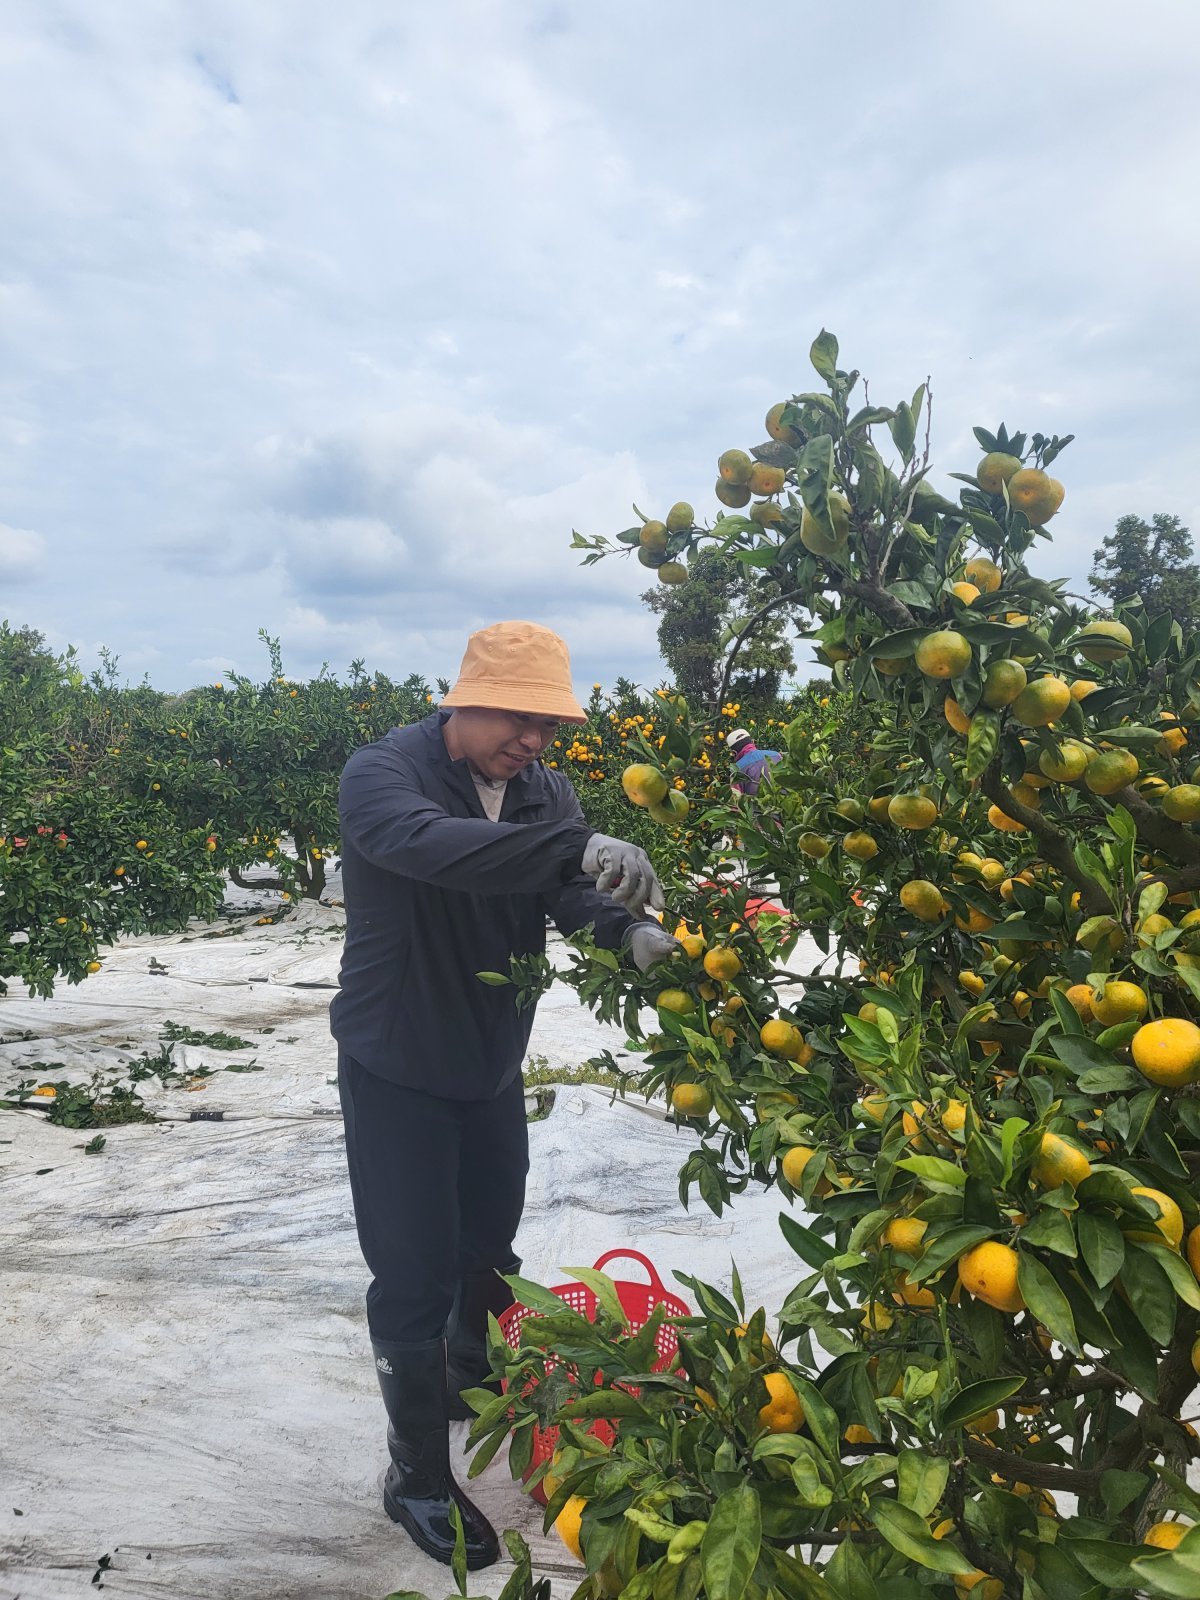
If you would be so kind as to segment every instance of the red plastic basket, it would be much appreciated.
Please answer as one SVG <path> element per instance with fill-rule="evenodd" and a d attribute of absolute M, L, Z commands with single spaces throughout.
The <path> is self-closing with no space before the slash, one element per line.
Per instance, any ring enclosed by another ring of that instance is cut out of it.
<path fill-rule="evenodd" d="M 646 1256 L 630 1248 L 615 1248 L 604 1253 L 595 1261 L 594 1270 L 602 1270 L 613 1259 L 626 1258 L 637 1262 L 647 1273 L 648 1283 L 625 1280 L 613 1280 L 632 1334 L 640 1331 L 650 1319 L 656 1307 L 661 1304 L 672 1317 L 692 1316 L 691 1307 L 665 1288 L 654 1266 Z M 595 1319 L 597 1302 L 593 1291 L 582 1283 L 573 1282 L 552 1287 L 550 1291 L 590 1321 Z M 504 1311 L 498 1319 L 501 1332 L 511 1348 L 516 1349 L 520 1342 L 522 1322 L 539 1314 L 517 1302 Z M 551 1459 L 557 1447 L 559 1429 L 552 1426 L 543 1428 L 534 1423 L 532 1455 L 527 1477 L 543 1462 Z M 658 1372 L 668 1367 L 678 1351 L 676 1329 L 664 1324 L 657 1331 L 655 1344 L 659 1353 L 650 1370 Z M 587 1430 L 608 1445 L 615 1436 L 616 1422 L 597 1418 Z M 530 1492 L 544 1505 L 546 1496 L 539 1482 Z M 551 1367 L 557 1364 L 552 1357 L 546 1364 Z"/>

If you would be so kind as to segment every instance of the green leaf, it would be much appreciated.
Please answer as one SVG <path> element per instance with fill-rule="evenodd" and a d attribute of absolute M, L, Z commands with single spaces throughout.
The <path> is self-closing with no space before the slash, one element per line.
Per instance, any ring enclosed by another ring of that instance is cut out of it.
<path fill-rule="evenodd" d="M 1165 1245 L 1139 1241 L 1136 1248 L 1149 1254 L 1161 1267 L 1179 1298 L 1194 1309 L 1200 1310 L 1200 1286 L 1190 1268 L 1177 1254 Z"/>
<path fill-rule="evenodd" d="M 1136 1308 L 1136 1319 L 1152 1341 L 1159 1345 L 1168 1345 L 1174 1331 L 1177 1307 L 1175 1290 L 1164 1269 L 1152 1255 L 1130 1238 L 1129 1245 L 1121 1275 L 1121 1283 L 1129 1298 L 1130 1305 Z"/>
<path fill-rule="evenodd" d="M 916 420 L 909 404 L 902 400 L 897 405 L 888 423 L 889 430 L 896 448 L 906 463 L 912 459 L 916 434 Z"/>
<path fill-rule="evenodd" d="M 761 1508 L 757 1492 L 748 1482 L 721 1493 L 713 1509 L 700 1551 L 707 1600 L 741 1600 L 759 1558 L 762 1539 Z"/>
<path fill-rule="evenodd" d="M 911 1172 L 927 1184 L 939 1185 L 944 1189 L 959 1189 L 965 1185 L 967 1176 L 964 1170 L 953 1163 L 939 1157 L 927 1156 L 912 1156 L 898 1161 L 895 1166 Z"/>
<path fill-rule="evenodd" d="M 630 1417 L 649 1420 L 649 1413 L 637 1397 L 621 1389 L 600 1388 L 572 1397 L 565 1402 L 557 1415 L 562 1419 L 583 1418 L 613 1418 Z"/>
<path fill-rule="evenodd" d="M 837 1414 L 813 1384 L 793 1373 L 789 1378 L 804 1408 L 807 1427 L 820 1448 L 831 1461 L 839 1458 L 841 1430 Z"/>
<path fill-rule="evenodd" d="M 824 1482 L 817 1464 L 810 1454 L 804 1453 L 792 1462 L 791 1475 L 800 1503 L 806 1508 L 816 1510 L 823 1509 L 832 1503 L 832 1490 Z"/>
<path fill-rule="evenodd" d="M 831 386 L 836 379 L 837 363 L 839 351 L 838 341 L 834 335 L 822 329 L 812 344 L 810 351 L 810 360 L 817 373 Z"/>
<path fill-rule="evenodd" d="M 1150 1480 L 1145 1474 L 1110 1468 L 1103 1473 L 1100 1482 L 1101 1494 L 1110 1517 L 1115 1518 L 1148 1487 Z"/>
<path fill-rule="evenodd" d="M 998 748 L 1000 731 L 1000 715 L 994 711 L 977 710 L 971 719 L 968 737 L 965 770 L 967 780 L 973 780 L 981 776 L 990 763 Z"/>
<path fill-rule="evenodd" d="M 449 1512 L 449 1520 L 454 1530 L 454 1546 L 451 1561 L 452 1571 L 460 1596 L 467 1596 L 467 1570 L 465 1540 L 465 1531 L 460 1508 L 456 1502 L 452 1500 Z"/>
<path fill-rule="evenodd" d="M 780 1212 L 778 1220 L 782 1231 L 791 1248 L 809 1265 L 818 1271 L 836 1256 L 837 1251 L 786 1213 Z"/>
<path fill-rule="evenodd" d="M 1104 1288 L 1116 1278 L 1123 1266 L 1125 1254 L 1125 1239 L 1115 1221 L 1105 1214 L 1081 1209 L 1076 1218 L 1076 1228 L 1083 1259 L 1098 1287 Z"/>
<path fill-rule="evenodd" d="M 1021 1240 L 1023 1244 L 1042 1247 L 1074 1259 L 1078 1253 L 1074 1229 L 1070 1220 L 1061 1210 L 1044 1204 L 1021 1230 Z"/>
<path fill-rule="evenodd" d="M 1069 1071 L 1077 1074 L 1092 1068 L 1112 1068 L 1120 1065 L 1109 1051 L 1105 1051 L 1093 1040 L 1085 1036 L 1055 1035 L 1048 1041 L 1054 1053 Z M 1005 929 L 1004 937 L 1008 937 L 1006 924 L 1001 924 Z"/>
<path fill-rule="evenodd" d="M 968 1422 L 995 1409 L 1021 1390 L 1025 1381 L 1022 1376 L 985 1379 L 965 1387 L 950 1401 L 942 1415 L 942 1425 L 948 1430 L 965 1426 Z"/>
<path fill-rule="evenodd" d="M 476 978 L 489 986 L 507 986 L 512 982 L 511 978 L 493 971 L 480 971 L 475 974 Z"/>
<path fill-rule="evenodd" d="M 975 1570 L 971 1563 L 944 1540 L 935 1540 L 925 1520 L 915 1512 L 891 1499 L 881 1499 L 871 1502 L 867 1515 L 880 1533 L 900 1554 L 926 1568 L 949 1574 L 966 1574 Z"/>
<path fill-rule="evenodd" d="M 923 1518 L 928 1517 L 939 1505 L 949 1477 L 949 1462 L 944 1457 L 932 1456 L 925 1450 L 901 1449 L 898 1458 L 897 1490 L 900 1503 Z"/>
<path fill-rule="evenodd" d="M 1195 1600 L 1200 1594 L 1200 1537 L 1188 1533 L 1175 1551 L 1153 1556 L 1142 1556 L 1132 1562 L 1131 1571 L 1152 1595 L 1168 1597 L 1172 1600 Z"/>
<path fill-rule="evenodd" d="M 975 1245 L 994 1236 L 995 1229 L 987 1226 L 968 1225 L 949 1229 L 931 1242 L 922 1253 L 916 1265 L 908 1274 L 910 1283 L 919 1283 L 942 1272 L 946 1267 Z"/>
<path fill-rule="evenodd" d="M 565 1266 L 559 1270 L 582 1283 L 591 1290 L 606 1313 L 621 1325 L 628 1327 L 629 1318 L 622 1305 L 613 1280 L 603 1273 L 592 1268 Z"/>
<path fill-rule="evenodd" d="M 1036 1319 L 1043 1323 L 1053 1337 L 1077 1354 L 1082 1353 L 1069 1303 L 1050 1272 L 1036 1257 L 1027 1252 L 1019 1252 L 1018 1286 L 1027 1306 Z"/>
<path fill-rule="evenodd" d="M 1146 1550 L 1144 1546 L 1121 1545 L 1109 1540 L 1071 1538 L 1062 1540 L 1062 1547 L 1074 1557 L 1089 1575 L 1111 1592 L 1127 1592 L 1137 1587 L 1137 1579 L 1132 1575 L 1131 1562 Z"/>
<path fill-rule="evenodd" d="M 512 1290 L 517 1302 L 538 1313 L 554 1316 L 561 1316 L 566 1307 L 564 1301 L 549 1290 L 538 1284 L 517 1275 L 504 1275 L 504 1281 Z"/>

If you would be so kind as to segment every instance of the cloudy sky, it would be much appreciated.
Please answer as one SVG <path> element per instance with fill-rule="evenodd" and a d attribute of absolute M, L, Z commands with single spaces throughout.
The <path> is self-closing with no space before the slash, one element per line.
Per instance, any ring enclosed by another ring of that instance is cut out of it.
<path fill-rule="evenodd" d="M 877 401 L 899 398 L 933 375 L 936 461 L 946 472 L 975 465 L 972 422 L 1078 435 L 1059 467 L 1068 495 L 1039 569 L 1083 580 L 1092 550 L 1122 512 L 1174 511 L 1200 530 L 1197 333 L 1200 10 L 1180 0 L 1011 0 L 1003 6 L 880 0 L 607 0 L 600 6 L 557 0 L 254 0 L 7 0 L 0 46 L 0 612 L 93 660 L 107 645 L 127 675 L 170 689 L 266 666 L 257 629 L 279 634 L 294 676 L 363 656 L 376 670 L 453 675 L 467 630 L 508 615 L 547 621 L 569 637 L 580 681 L 661 677 L 652 620 L 637 601 L 646 574 L 625 561 L 579 569 L 569 531 L 612 532 L 683 497 L 709 516 L 716 455 L 758 441 L 768 405 L 813 381 L 805 353 L 820 326 L 832 328 Z"/>

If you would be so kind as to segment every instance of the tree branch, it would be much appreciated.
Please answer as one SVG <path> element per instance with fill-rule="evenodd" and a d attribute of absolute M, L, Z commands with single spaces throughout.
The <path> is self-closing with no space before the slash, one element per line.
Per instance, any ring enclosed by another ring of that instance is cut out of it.
<path fill-rule="evenodd" d="M 1047 861 L 1056 867 L 1079 888 L 1082 905 L 1092 914 L 1100 914 L 1113 909 L 1100 886 L 1077 864 L 1068 836 L 1039 812 L 1018 801 L 1003 781 L 998 758 L 994 758 L 980 779 L 980 785 L 984 793 L 1004 814 L 1021 823 L 1035 836 Z"/>
<path fill-rule="evenodd" d="M 786 590 L 770 600 L 751 616 L 738 634 L 728 656 L 719 691 L 718 706 L 725 704 L 734 665 L 741 647 L 752 634 L 756 625 L 775 608 L 789 601 L 795 602 L 801 597 L 793 590 Z"/>
<path fill-rule="evenodd" d="M 1131 815 L 1137 828 L 1139 839 L 1157 850 L 1182 860 L 1190 866 L 1200 866 L 1200 839 L 1185 826 L 1175 823 L 1151 806 L 1129 786 L 1118 791 L 1112 798 L 1119 801 Z"/>

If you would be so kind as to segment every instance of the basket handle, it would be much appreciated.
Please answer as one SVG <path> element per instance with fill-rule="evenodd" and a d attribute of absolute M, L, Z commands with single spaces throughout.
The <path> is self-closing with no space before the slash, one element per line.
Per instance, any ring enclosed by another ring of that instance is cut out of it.
<path fill-rule="evenodd" d="M 650 1289 L 658 1296 L 666 1295 L 667 1291 L 651 1261 L 639 1251 L 626 1247 L 617 1247 L 602 1254 L 594 1263 L 594 1270 L 600 1271 L 612 1260 L 622 1258 L 631 1259 L 641 1265 L 647 1274 Z"/>

